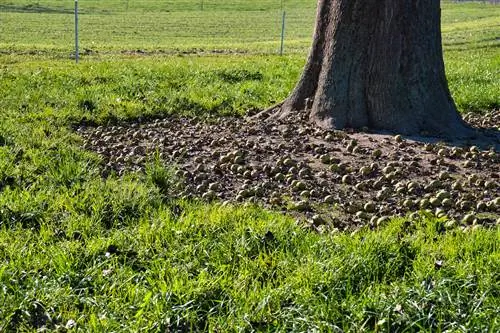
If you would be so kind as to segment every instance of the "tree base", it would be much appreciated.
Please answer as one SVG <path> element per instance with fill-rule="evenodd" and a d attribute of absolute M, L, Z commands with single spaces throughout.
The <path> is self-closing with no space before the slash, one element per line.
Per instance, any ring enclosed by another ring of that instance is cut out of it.
<path fill-rule="evenodd" d="M 350 127 L 338 128 L 331 125 L 335 122 L 327 121 L 319 121 L 315 118 L 311 107 L 300 110 L 293 110 L 287 106 L 287 99 L 266 109 L 248 118 L 252 122 L 263 122 L 271 124 L 281 124 L 302 122 L 305 123 L 312 123 L 324 130 L 345 130 L 349 132 L 357 132 L 359 131 L 372 134 L 392 134 L 390 135 L 402 134 L 411 139 L 417 141 L 424 142 L 443 141 L 458 146 L 469 146 L 474 145 L 487 149 L 492 148 L 497 151 L 500 150 L 500 130 L 492 128 L 475 128 L 463 121 L 461 117 L 451 127 L 450 125 L 444 126 L 437 131 L 429 131 L 428 127 L 417 131 L 409 132 L 402 130 L 395 130 L 379 129 L 366 126 L 360 127 Z"/>
<path fill-rule="evenodd" d="M 263 112 L 275 111 L 271 119 L 286 118 L 289 114 L 305 111 L 309 115 L 307 119 L 324 129 L 365 128 L 375 131 L 386 131 L 407 135 L 420 135 L 453 138 L 473 138 L 478 134 L 462 120 L 451 97 L 446 80 L 442 52 L 440 26 L 440 4 L 438 0 L 416 2 L 407 0 L 382 2 L 378 0 L 319 0 L 313 44 L 303 74 L 291 95 L 283 103 Z"/>

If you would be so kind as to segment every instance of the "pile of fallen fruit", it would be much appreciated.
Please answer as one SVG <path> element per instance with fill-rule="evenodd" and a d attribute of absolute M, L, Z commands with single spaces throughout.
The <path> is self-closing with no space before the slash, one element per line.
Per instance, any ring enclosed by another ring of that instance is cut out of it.
<path fill-rule="evenodd" d="M 299 114 L 287 119 L 261 122 L 258 118 L 221 118 L 201 121 L 193 118 L 174 117 L 103 127 L 81 127 L 76 130 L 84 139 L 84 147 L 101 155 L 103 159 L 103 176 L 112 172 L 141 171 L 155 155 L 161 157 L 165 164 L 175 167 L 178 184 L 171 189 L 171 196 L 224 202 L 251 202 L 299 216 L 311 227 L 323 230 L 344 230 L 366 225 L 376 227 L 392 216 L 420 211 L 446 218 L 445 227 L 459 226 L 463 229 L 500 225 L 500 159 L 498 155 L 499 142 L 497 138 L 485 145 L 471 141 L 444 143 L 437 139 L 415 138 L 355 131 L 341 131 L 323 130 L 303 120 L 305 116 Z M 500 112 L 495 111 L 485 115 L 466 115 L 465 119 L 474 126 L 494 128 L 493 132 L 498 131 L 500 120 Z"/>

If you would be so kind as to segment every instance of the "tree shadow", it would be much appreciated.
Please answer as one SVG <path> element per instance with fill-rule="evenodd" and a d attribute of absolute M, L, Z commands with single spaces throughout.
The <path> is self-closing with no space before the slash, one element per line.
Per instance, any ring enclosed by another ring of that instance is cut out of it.
<path fill-rule="evenodd" d="M 66 8 L 48 7 L 42 6 L 38 4 L 19 5 L 11 4 L 0 4 L 0 12 L 4 12 L 27 13 L 41 13 L 64 14 L 73 14 L 73 9 Z"/>
<path fill-rule="evenodd" d="M 500 151 L 500 130 L 495 128 L 479 128 L 470 126 L 474 134 L 469 137 L 461 138 L 431 137 L 424 136 L 418 135 L 411 135 L 406 137 L 409 139 L 417 142 L 426 143 L 442 143 L 449 146 L 462 147 L 466 147 L 475 146 L 483 150 L 493 149 L 496 151 Z"/>

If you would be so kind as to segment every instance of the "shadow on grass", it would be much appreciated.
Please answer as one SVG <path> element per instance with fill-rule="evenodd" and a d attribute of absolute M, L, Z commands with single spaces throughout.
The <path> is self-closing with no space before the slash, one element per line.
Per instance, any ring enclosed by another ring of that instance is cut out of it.
<path fill-rule="evenodd" d="M 19 5 L 11 4 L 0 4 L 0 11 L 5 12 L 28 13 L 44 13 L 67 14 L 73 14 L 73 9 L 57 7 L 47 7 L 37 4 Z"/>
<path fill-rule="evenodd" d="M 37 4 L 18 5 L 14 4 L 0 4 L 0 12 L 23 13 L 29 13 L 52 14 L 74 14 L 74 9 L 72 6 L 68 7 L 52 7 L 44 6 Z M 95 8 L 90 8 L 86 7 L 86 9 L 80 9 L 77 11 L 81 14 L 88 14 L 89 12 L 101 14 L 109 14 L 110 12 L 106 10 Z"/>

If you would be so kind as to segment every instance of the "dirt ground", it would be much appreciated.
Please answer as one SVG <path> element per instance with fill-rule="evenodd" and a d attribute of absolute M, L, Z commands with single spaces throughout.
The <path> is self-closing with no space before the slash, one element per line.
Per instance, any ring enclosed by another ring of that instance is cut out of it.
<path fill-rule="evenodd" d="M 322 230 L 344 230 L 366 225 L 376 227 L 392 215 L 402 215 L 421 210 L 435 215 L 449 218 L 445 226 L 460 225 L 463 229 L 500 224 L 500 166 L 498 130 L 500 126 L 500 111 L 496 110 L 482 116 L 469 114 L 464 117 L 473 126 L 490 128 L 488 140 L 447 142 L 423 137 L 411 138 L 388 134 L 376 134 L 365 131 L 324 131 L 305 121 L 306 114 L 298 114 L 288 119 L 271 122 L 253 118 L 222 118 L 201 121 L 196 119 L 175 117 L 104 127 L 81 127 L 76 130 L 84 139 L 85 147 L 103 156 L 103 176 L 112 172 L 141 171 L 155 155 L 160 156 L 166 165 L 174 165 L 179 182 L 170 190 L 172 196 L 224 202 L 252 202 L 297 216 L 306 226 Z"/>

